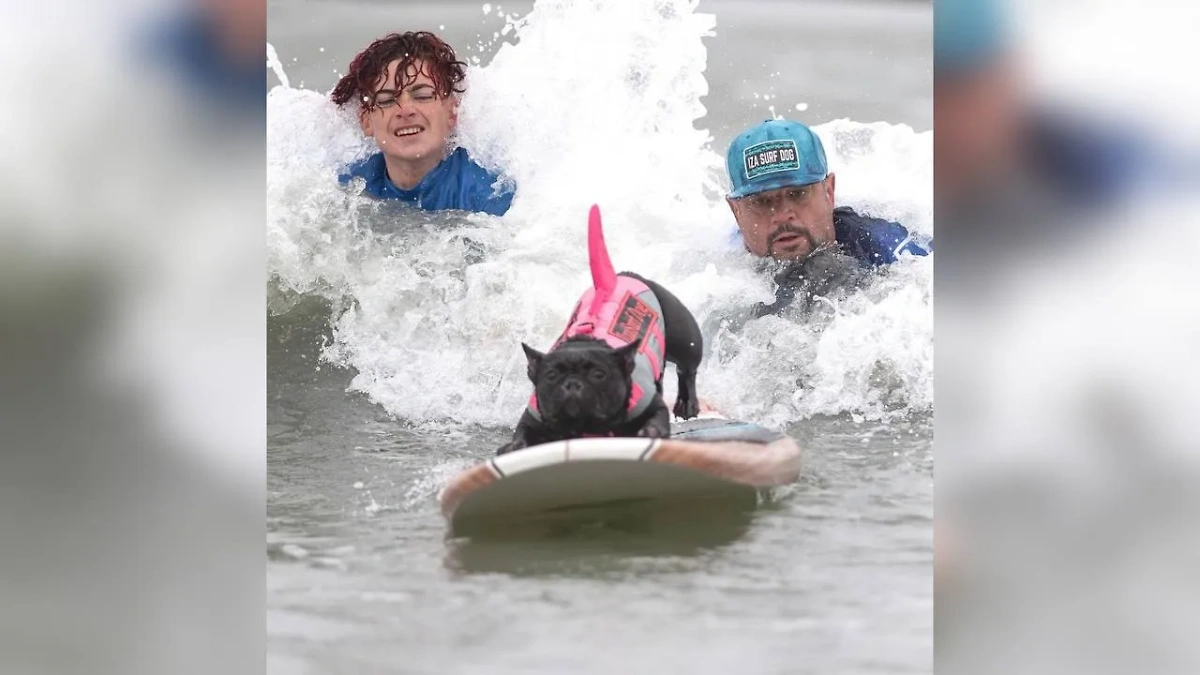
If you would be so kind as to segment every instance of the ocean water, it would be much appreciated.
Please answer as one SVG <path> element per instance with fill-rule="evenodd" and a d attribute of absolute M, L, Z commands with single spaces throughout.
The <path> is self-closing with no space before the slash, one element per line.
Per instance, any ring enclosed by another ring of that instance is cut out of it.
<path fill-rule="evenodd" d="M 932 257 L 901 260 L 862 292 L 830 303 L 817 315 L 745 319 L 746 308 L 773 297 L 770 280 L 738 246 L 724 194 L 723 149 L 739 129 L 776 114 L 812 123 L 825 142 L 841 203 L 900 220 L 921 234 L 932 235 L 931 13 L 929 4 L 908 2 L 632 1 L 404 4 L 324 1 L 270 3 L 268 129 L 268 665 L 271 672 L 402 672 L 406 673 L 611 672 L 793 673 L 926 672 L 932 668 L 932 440 L 933 380 Z M 451 475 L 490 455 L 508 436 L 529 392 L 520 342 L 547 347 L 588 282 L 585 239 L 587 208 L 600 204 L 613 263 L 668 285 L 705 327 L 706 357 L 697 379 L 701 397 L 732 416 L 789 431 L 805 449 L 805 474 L 766 509 L 532 542 L 488 543 L 448 539 L 434 495 Z M 355 52 L 383 32 L 421 28 L 439 31 L 472 62 L 458 142 L 521 187 L 507 216 L 430 214 L 349 194 L 335 185 L 337 167 L 371 150 L 349 114 L 334 109 L 324 96 Z"/>

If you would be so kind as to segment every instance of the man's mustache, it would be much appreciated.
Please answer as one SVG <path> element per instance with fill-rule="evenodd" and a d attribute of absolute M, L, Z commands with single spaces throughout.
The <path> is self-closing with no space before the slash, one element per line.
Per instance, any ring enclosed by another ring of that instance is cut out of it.
<path fill-rule="evenodd" d="M 817 247 L 817 243 L 809 231 L 796 228 L 789 224 L 785 223 L 770 233 L 767 241 L 769 254 L 774 254 L 776 241 L 781 237 L 787 235 L 796 235 L 801 236 L 807 239 L 810 245 L 810 251 L 815 251 Z"/>

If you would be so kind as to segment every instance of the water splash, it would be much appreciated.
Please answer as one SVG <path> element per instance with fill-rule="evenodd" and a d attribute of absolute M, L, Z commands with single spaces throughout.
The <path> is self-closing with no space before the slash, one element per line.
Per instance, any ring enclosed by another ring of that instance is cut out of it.
<path fill-rule="evenodd" d="M 604 213 L 607 244 L 616 268 L 635 270 L 667 285 L 708 326 L 772 296 L 770 279 L 754 272 L 752 261 L 731 236 L 736 230 L 724 198 L 723 159 L 703 127 L 706 55 L 703 39 L 712 33 L 716 21 L 686 0 L 578 3 L 542 0 L 526 17 L 507 17 L 520 39 L 499 49 L 490 63 L 470 70 L 457 140 L 480 161 L 520 187 L 512 208 L 503 219 L 477 214 L 432 214 L 364 199 L 336 186 L 339 168 L 373 150 L 350 111 L 338 111 L 321 93 L 276 86 L 268 96 L 268 242 L 272 308 L 286 312 L 288 294 L 317 294 L 334 300 L 333 337 L 324 358 L 357 371 L 350 388 L 365 393 L 395 415 L 421 427 L 512 426 L 530 393 L 520 341 L 547 348 L 590 281 L 586 249 L 587 208 L 597 202 Z M 874 418 L 929 410 L 932 404 L 932 259 L 904 261 L 868 291 L 843 301 L 819 328 L 771 317 L 749 321 L 738 334 L 706 333 L 712 352 L 699 373 L 701 396 L 740 418 L 777 425 L 814 415 L 850 412 Z M 839 201 L 902 221 L 921 234 L 932 235 L 932 135 L 898 125 L 841 120 L 817 127 L 838 180 Z M 667 377 L 666 396 L 674 396 L 674 377 Z"/>
<path fill-rule="evenodd" d="M 272 44 L 268 42 L 266 46 L 267 52 L 267 65 L 274 73 L 281 83 L 283 87 L 290 88 L 290 83 L 275 49 Z"/>

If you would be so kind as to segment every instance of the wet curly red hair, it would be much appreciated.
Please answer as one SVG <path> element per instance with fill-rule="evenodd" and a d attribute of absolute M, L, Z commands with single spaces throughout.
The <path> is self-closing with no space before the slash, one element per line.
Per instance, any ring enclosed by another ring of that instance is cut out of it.
<path fill-rule="evenodd" d="M 452 47 L 432 33 L 423 31 L 401 33 L 392 33 L 376 40 L 352 59 L 346 74 L 339 80 L 330 95 L 333 102 L 340 107 L 354 99 L 358 99 L 361 110 L 370 110 L 374 105 L 375 85 L 386 74 L 388 65 L 399 58 L 400 63 L 396 73 L 395 88 L 400 91 L 409 84 L 408 71 L 413 62 L 419 60 L 424 63 L 424 72 L 433 82 L 437 95 L 443 98 L 462 91 L 466 63 L 458 60 Z"/>

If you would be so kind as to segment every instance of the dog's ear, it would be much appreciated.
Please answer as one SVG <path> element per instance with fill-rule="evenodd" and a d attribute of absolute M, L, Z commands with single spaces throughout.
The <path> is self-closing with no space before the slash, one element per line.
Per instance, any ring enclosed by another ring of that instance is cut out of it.
<path fill-rule="evenodd" d="M 538 370 L 545 355 L 522 342 L 522 347 L 527 357 L 528 362 L 527 371 L 528 376 L 532 382 L 536 383 Z"/>
<path fill-rule="evenodd" d="M 614 352 L 622 365 L 623 371 L 626 376 L 631 376 L 634 370 L 636 355 L 640 346 L 639 342 L 636 341 L 625 346 L 615 349 Z"/>

